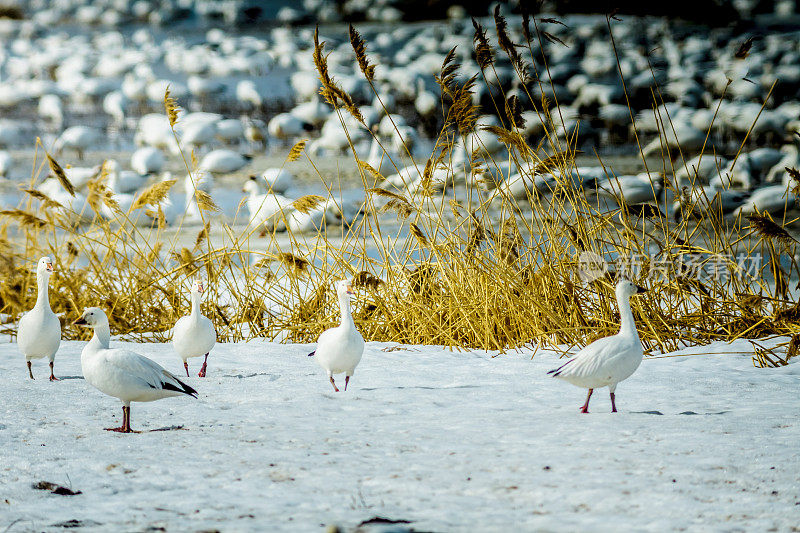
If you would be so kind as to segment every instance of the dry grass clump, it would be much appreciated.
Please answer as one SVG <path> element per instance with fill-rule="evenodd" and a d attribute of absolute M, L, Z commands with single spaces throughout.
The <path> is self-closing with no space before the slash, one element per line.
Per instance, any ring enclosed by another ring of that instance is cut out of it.
<path fill-rule="evenodd" d="M 176 245 L 155 212 L 153 229 L 135 227 L 125 212 L 108 221 L 98 216 L 99 205 L 113 202 L 100 175 L 89 189 L 94 221 L 81 227 L 56 203 L 31 190 L 20 209 L 3 211 L 0 311 L 14 318 L 34 303 L 32 261 L 46 253 L 58 264 L 51 295 L 54 309 L 72 318 L 90 304 L 107 308 L 113 331 L 133 338 L 165 340 L 174 321 L 189 309 L 185 280 L 200 274 L 208 279 L 209 294 L 203 310 L 214 321 L 222 341 L 259 337 L 309 343 L 338 320 L 337 302 L 330 285 L 334 280 L 352 276 L 358 294 L 354 302 L 355 320 L 367 340 L 503 350 L 528 344 L 577 345 L 618 329 L 614 282 L 621 274 L 648 285 L 652 291 L 632 303 L 641 337 L 649 350 L 671 351 L 685 344 L 793 333 L 800 306 L 790 295 L 789 278 L 799 268 L 792 258 L 797 243 L 785 229 L 787 222 L 762 214 L 731 220 L 711 203 L 703 204 L 673 178 L 687 157 L 664 158 L 661 170 L 669 201 L 605 209 L 576 177 L 577 129 L 566 134 L 556 104 L 544 96 L 549 82 L 542 40 L 567 45 L 537 26 L 557 20 L 523 20 L 524 43 L 514 43 L 506 20 L 495 14 L 497 45 L 476 21 L 474 45 L 480 73 L 463 73 L 452 49 L 437 76 L 444 104 L 441 130 L 427 161 L 411 161 L 419 171 L 419 184 L 410 188 L 390 186 L 380 173 L 351 151 L 365 191 L 364 215 L 348 227 L 323 229 L 315 238 L 289 233 L 280 246 L 274 236 L 267 249 L 254 250 L 248 242 L 253 229 L 237 231 L 218 218 L 212 198 L 199 190 L 196 197 L 203 219 L 192 249 Z M 359 108 L 328 72 L 324 44 L 315 31 L 314 59 L 322 85 L 321 93 L 348 129 L 342 109 L 364 124 Z M 502 99 L 494 70 L 504 52 L 516 71 L 525 94 Z M 477 127 L 482 110 L 472 99 L 477 84 L 488 83 L 501 126 Z M 357 64 L 377 98 L 373 84 L 374 68 L 361 35 L 351 27 L 350 36 Z M 146 188 L 134 206 L 156 206 L 173 184 L 165 182 Z M 525 110 L 535 111 L 545 131 L 537 144 L 523 134 Z M 585 276 L 585 253 L 610 263 L 609 271 L 593 277 Z M 311 194 L 295 201 L 293 209 L 308 213 L 329 199 Z M 291 149 L 286 161 L 312 160 L 302 140 Z M 164 106 L 173 126 L 179 118 L 177 105 L 167 93 Z M 481 135 L 496 137 L 505 148 L 490 153 Z M 765 260 L 751 269 L 737 258 L 758 253 Z M 673 199 L 680 200 L 679 211 L 694 216 L 668 217 Z M 48 165 L 59 180 L 59 164 L 47 154 Z M 668 116 L 659 117 L 666 137 L 672 127 Z M 466 164 L 453 164 L 457 152 L 466 152 Z M 653 92 L 653 109 L 663 103 L 657 90 Z M 511 174 L 518 175 L 519 191 L 508 182 Z M 67 338 L 86 334 L 66 328 Z M 222 237 L 212 241 L 212 226 Z M 333 187 L 319 175 L 328 192 Z"/>

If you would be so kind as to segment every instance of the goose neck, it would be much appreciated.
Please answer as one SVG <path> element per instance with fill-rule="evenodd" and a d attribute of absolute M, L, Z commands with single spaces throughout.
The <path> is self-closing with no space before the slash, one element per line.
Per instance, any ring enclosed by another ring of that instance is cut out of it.
<path fill-rule="evenodd" d="M 195 320 L 199 318 L 200 314 L 201 297 L 200 293 L 196 292 L 197 291 L 192 291 L 191 296 L 191 309 L 190 316 Z"/>
<path fill-rule="evenodd" d="M 350 301 L 350 297 L 347 293 L 339 295 L 339 303 L 341 314 L 341 321 L 340 326 L 345 327 L 354 326 L 354 323 L 351 311 Z"/>
<path fill-rule="evenodd" d="M 37 300 L 35 306 L 37 308 L 49 308 L 49 278 L 47 272 L 39 272 L 37 275 L 37 290 L 38 288 Z"/>
<path fill-rule="evenodd" d="M 638 338 L 638 333 L 635 324 L 630 304 L 630 297 L 620 296 L 618 294 L 617 299 L 620 313 L 621 323 L 619 335 L 625 335 Z"/>
<path fill-rule="evenodd" d="M 89 344 L 94 351 L 101 349 L 108 349 L 110 345 L 110 329 L 108 324 L 104 324 L 94 327 L 94 334 Z"/>

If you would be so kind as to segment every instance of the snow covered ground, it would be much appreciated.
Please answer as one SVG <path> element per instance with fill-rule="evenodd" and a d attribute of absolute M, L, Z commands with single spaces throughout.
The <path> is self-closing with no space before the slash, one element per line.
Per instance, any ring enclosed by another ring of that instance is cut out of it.
<path fill-rule="evenodd" d="M 617 388 L 618 414 L 611 414 L 606 390 L 595 393 L 587 416 L 577 413 L 586 392 L 544 374 L 558 363 L 552 353 L 498 355 L 370 343 L 348 391 L 336 394 L 308 353 L 313 346 L 260 343 L 218 345 L 209 359 L 209 378 L 196 378 L 200 361 L 192 360 L 190 384 L 199 389 L 200 400 L 183 397 L 132 406 L 132 424 L 142 434 L 120 435 L 101 429 L 120 424 L 121 404 L 90 387 L 81 377 L 79 355 L 83 342 L 64 342 L 56 359 L 57 384 L 48 382 L 45 362 L 35 361 L 35 381 L 27 380 L 24 362 L 13 344 L 0 344 L 0 532 L 51 531 L 70 525 L 98 531 L 142 531 L 152 527 L 175 531 L 314 531 L 335 523 L 347 531 L 375 516 L 411 521 L 405 527 L 426 531 L 615 530 L 794 531 L 800 520 L 800 426 L 797 395 L 800 363 L 777 369 L 754 369 L 749 355 L 710 353 L 749 351 L 748 342 L 692 349 L 702 355 L 645 360 L 636 374 Z M 168 344 L 127 345 L 177 373 L 182 366 Z M 33 483 L 46 480 L 83 492 L 66 497 L 31 488 Z"/>

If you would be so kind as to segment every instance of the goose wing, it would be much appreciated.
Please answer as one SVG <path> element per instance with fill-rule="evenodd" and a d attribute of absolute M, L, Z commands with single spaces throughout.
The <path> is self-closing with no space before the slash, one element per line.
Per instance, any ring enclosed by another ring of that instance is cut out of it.
<path fill-rule="evenodd" d="M 620 351 L 625 351 L 616 335 L 608 337 L 601 338 L 585 347 L 568 361 L 559 367 L 547 373 L 555 377 L 559 377 L 563 378 L 568 377 L 581 379 L 593 377 L 602 373 L 603 367 L 608 364 L 617 356 Z"/>
<path fill-rule="evenodd" d="M 113 368 L 116 372 L 124 374 L 130 379 L 134 379 L 144 387 L 167 390 L 190 395 L 197 398 L 197 391 L 181 381 L 175 376 L 153 361 L 132 351 L 117 349 L 105 350 L 104 359 L 106 364 Z"/>

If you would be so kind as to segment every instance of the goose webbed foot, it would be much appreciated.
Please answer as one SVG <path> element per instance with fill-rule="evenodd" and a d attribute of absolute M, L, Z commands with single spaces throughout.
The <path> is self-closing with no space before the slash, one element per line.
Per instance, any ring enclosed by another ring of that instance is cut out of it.
<path fill-rule="evenodd" d="M 346 376 L 345 382 L 345 386 L 344 389 L 346 392 L 350 377 L 351 376 Z"/>
<path fill-rule="evenodd" d="M 54 376 L 54 367 L 53 362 L 50 362 L 49 366 L 50 366 L 51 373 L 49 379 L 51 381 L 59 381 L 59 379 Z"/>
<path fill-rule="evenodd" d="M 29 373 L 29 375 L 30 379 L 34 380 L 35 379 L 32 373 L 32 363 L 31 361 L 27 361 L 27 366 Z"/>
<path fill-rule="evenodd" d="M 133 430 L 132 429 L 128 427 L 128 428 L 121 426 L 122 427 L 108 428 L 103 428 L 107 431 L 123 433 L 141 433 L 141 432 Z"/>
<path fill-rule="evenodd" d="M 335 391 L 336 392 L 340 392 L 340 391 L 336 385 L 334 379 L 332 375 L 330 375 L 329 378 L 332 385 Z"/>
<path fill-rule="evenodd" d="M 188 377 L 190 377 L 188 368 L 188 364 L 185 360 L 184 362 L 184 366 L 187 378 Z"/>
<path fill-rule="evenodd" d="M 588 413 L 589 400 L 593 392 L 593 389 L 589 388 L 588 391 L 587 397 L 585 402 L 583 406 L 580 408 L 580 412 L 583 413 Z"/>
<path fill-rule="evenodd" d="M 615 393 L 611 391 L 610 396 L 612 407 L 612 412 L 617 412 L 617 410 L 615 404 Z"/>

